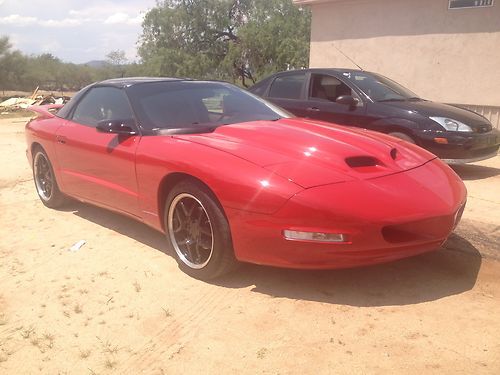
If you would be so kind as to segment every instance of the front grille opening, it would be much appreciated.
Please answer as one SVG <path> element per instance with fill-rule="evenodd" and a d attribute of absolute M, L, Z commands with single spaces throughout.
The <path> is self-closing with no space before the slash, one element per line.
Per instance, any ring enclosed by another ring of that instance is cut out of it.
<path fill-rule="evenodd" d="M 417 233 L 411 232 L 407 230 L 399 228 L 395 226 L 387 226 L 382 229 L 382 234 L 385 240 L 390 243 L 400 243 L 416 241 L 422 239 L 422 236 Z"/>
<path fill-rule="evenodd" d="M 366 167 L 381 165 L 382 163 L 377 159 L 373 157 L 369 156 L 356 156 L 354 157 L 350 157 L 345 159 L 346 162 L 351 168 Z"/>

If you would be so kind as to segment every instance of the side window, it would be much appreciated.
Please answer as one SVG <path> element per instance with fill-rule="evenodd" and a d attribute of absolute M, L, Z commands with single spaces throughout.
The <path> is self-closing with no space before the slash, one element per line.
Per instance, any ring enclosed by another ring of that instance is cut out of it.
<path fill-rule="evenodd" d="M 124 91 L 120 89 L 112 87 L 97 87 L 91 89 L 78 104 L 72 116 L 72 121 L 85 125 L 96 127 L 99 122 L 103 120 L 126 120 L 135 119 Z"/>
<path fill-rule="evenodd" d="M 313 74 L 311 78 L 310 98 L 321 100 L 330 101 L 335 102 L 338 97 L 344 95 L 353 95 L 352 90 L 345 84 L 339 80 L 332 76 L 319 74 Z"/>
<path fill-rule="evenodd" d="M 305 81 L 305 73 L 297 73 L 281 76 L 276 78 L 272 84 L 268 96 L 274 98 L 296 99 L 300 99 L 303 85 Z"/>
<path fill-rule="evenodd" d="M 256 95 L 261 96 L 263 96 L 268 86 L 268 80 L 257 83 L 256 85 L 255 85 L 251 87 L 249 91 Z"/>

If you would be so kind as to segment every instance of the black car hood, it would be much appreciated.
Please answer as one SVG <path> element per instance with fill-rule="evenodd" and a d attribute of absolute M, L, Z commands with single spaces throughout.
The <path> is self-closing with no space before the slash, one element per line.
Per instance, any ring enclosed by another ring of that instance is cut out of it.
<path fill-rule="evenodd" d="M 381 102 L 377 103 L 405 110 L 409 110 L 426 117 L 444 117 L 460 121 L 473 128 L 476 128 L 481 126 L 490 125 L 488 120 L 477 113 L 450 105 L 434 102 L 423 100 L 409 100 L 405 101 Z"/>

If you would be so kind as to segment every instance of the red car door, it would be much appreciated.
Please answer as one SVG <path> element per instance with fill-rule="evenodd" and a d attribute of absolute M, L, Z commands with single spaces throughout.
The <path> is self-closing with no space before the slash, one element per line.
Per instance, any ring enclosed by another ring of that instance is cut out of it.
<path fill-rule="evenodd" d="M 137 186 L 135 167 L 135 158 L 136 150 L 140 140 L 132 111 L 125 93 L 121 88 L 103 86 L 91 88 L 80 101 L 69 118 L 58 130 L 56 136 L 56 150 L 60 172 L 61 185 L 63 191 L 68 194 L 84 200 L 134 215 L 139 217 Z M 96 127 L 103 120 L 107 122 L 118 121 L 129 123 L 135 134 L 120 134 L 100 132 Z"/>

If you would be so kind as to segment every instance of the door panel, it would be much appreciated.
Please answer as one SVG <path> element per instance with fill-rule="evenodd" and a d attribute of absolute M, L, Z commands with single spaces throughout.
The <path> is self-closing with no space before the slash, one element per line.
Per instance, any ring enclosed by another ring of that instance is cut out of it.
<path fill-rule="evenodd" d="M 307 117 L 307 101 L 304 100 L 305 96 L 305 86 L 308 74 L 305 72 L 292 72 L 277 76 L 271 84 L 268 95 L 266 99 L 286 110 L 299 117 Z"/>
<path fill-rule="evenodd" d="M 345 83 L 336 77 L 325 74 L 311 74 L 307 91 L 308 100 L 306 109 L 307 117 L 311 118 L 343 125 L 363 127 L 366 125 L 367 121 L 365 117 L 366 111 L 366 106 L 357 95 L 354 90 Z M 340 95 L 351 95 L 359 100 L 358 105 L 352 107 L 344 104 L 337 103 L 336 100 Z"/>
<path fill-rule="evenodd" d="M 121 121 L 132 124 L 136 129 L 134 116 L 125 92 L 119 88 L 107 86 L 98 86 L 89 90 L 79 101 L 71 115 L 71 119 L 58 129 L 56 136 L 56 152 L 58 157 L 61 177 L 64 191 L 70 195 L 134 215 L 138 215 L 138 199 L 135 166 L 135 154 L 141 136 L 98 132 L 96 128 L 101 121 Z"/>
<path fill-rule="evenodd" d="M 95 128 L 68 121 L 57 132 L 56 151 L 60 168 L 60 174 L 65 192 L 72 195 L 125 212 L 136 215 L 138 214 L 138 199 L 135 169 L 135 153 L 140 140 L 140 136 L 133 136 L 103 133 L 98 132 Z"/>
<path fill-rule="evenodd" d="M 365 111 L 365 106 L 358 106 L 350 108 L 346 105 L 336 103 L 327 101 L 323 101 L 310 99 L 307 103 L 307 107 L 306 109 L 307 115 L 306 117 L 323 121 L 330 122 L 341 125 L 345 125 L 362 127 L 366 124 Z"/>

